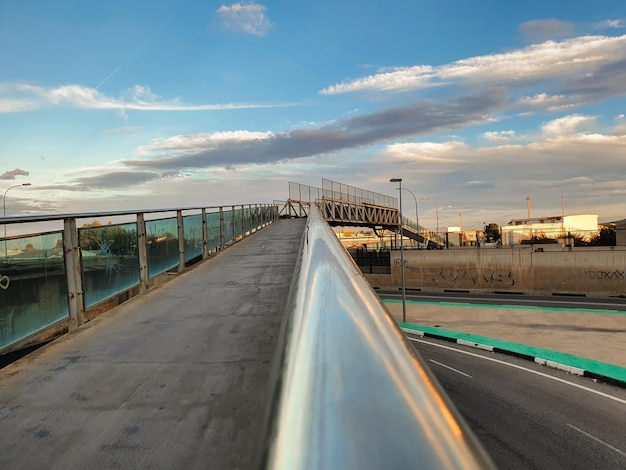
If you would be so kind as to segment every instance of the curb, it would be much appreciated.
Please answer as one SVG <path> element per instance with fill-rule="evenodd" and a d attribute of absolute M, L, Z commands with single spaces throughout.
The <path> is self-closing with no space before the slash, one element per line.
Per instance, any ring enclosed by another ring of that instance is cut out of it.
<path fill-rule="evenodd" d="M 565 371 L 577 375 L 602 381 L 626 389 L 626 368 L 565 353 L 488 337 L 420 325 L 398 322 L 400 329 L 405 333 L 425 337 L 430 337 L 454 342 L 460 345 L 468 346 L 492 352 L 496 352 L 511 355 L 553 368 Z"/>

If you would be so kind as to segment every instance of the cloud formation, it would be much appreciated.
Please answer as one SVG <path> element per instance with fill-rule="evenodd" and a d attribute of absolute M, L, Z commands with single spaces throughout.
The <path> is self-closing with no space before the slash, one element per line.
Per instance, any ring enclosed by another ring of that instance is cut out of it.
<path fill-rule="evenodd" d="M 114 129 L 111 129 L 102 131 L 102 134 L 106 135 L 119 134 L 133 133 L 141 130 L 143 128 L 139 127 L 135 126 L 136 127 L 126 127 Z"/>
<path fill-rule="evenodd" d="M 394 139 L 420 135 L 487 122 L 491 114 L 501 109 L 507 102 L 507 97 L 503 90 L 494 88 L 487 91 L 455 98 L 441 103 L 429 102 L 418 102 L 408 106 L 386 109 L 369 114 L 345 119 L 317 128 L 305 128 L 279 133 L 252 133 L 244 131 L 215 134 L 200 134 L 189 136 L 179 136 L 154 142 L 138 149 L 137 153 L 141 158 L 122 162 L 129 167 L 161 169 L 202 168 L 214 166 L 253 163 L 267 163 L 318 155 L 366 146 Z"/>
<path fill-rule="evenodd" d="M 381 69 L 377 74 L 333 85 L 322 89 L 319 93 L 326 95 L 360 92 L 404 92 L 437 86 L 452 85 L 481 88 L 493 86 L 502 86 L 521 89 L 538 82 L 555 82 L 550 86 L 555 89 L 554 95 L 561 95 L 560 90 L 571 89 L 571 82 L 582 81 L 581 76 L 606 81 L 610 79 L 609 70 L 616 68 L 623 71 L 626 58 L 626 35 L 617 37 L 599 36 L 583 36 L 565 40 L 560 42 L 550 41 L 503 53 L 472 57 L 441 66 L 422 65 L 389 69 Z M 589 100 L 594 98 L 594 91 L 588 87 L 579 91 L 585 93 Z M 622 85 L 613 87 L 625 92 L 626 88 L 626 80 Z"/>
<path fill-rule="evenodd" d="M 46 88 L 34 85 L 17 83 L 0 83 L 0 113 L 22 112 L 52 106 L 65 106 L 86 109 L 126 111 L 130 110 L 143 111 L 208 111 L 275 107 L 277 105 L 263 104 L 236 104 L 232 103 L 222 104 L 202 104 L 198 105 L 182 103 L 179 99 L 163 100 L 151 91 L 150 87 L 137 85 L 130 89 L 120 98 L 113 98 L 103 94 L 96 89 L 77 85 L 69 85 L 53 88 Z"/>
<path fill-rule="evenodd" d="M 266 14 L 266 7 L 262 5 L 254 3 L 244 4 L 240 3 L 236 3 L 228 6 L 223 5 L 216 11 L 221 20 L 221 24 L 224 29 L 241 33 L 259 36 L 265 36 L 273 26 Z"/>
<path fill-rule="evenodd" d="M 574 24 L 569 22 L 553 19 L 549 19 L 547 20 L 534 20 L 523 23 L 519 26 L 519 30 L 529 42 L 536 42 L 556 38 L 570 36 L 574 33 Z"/>
<path fill-rule="evenodd" d="M 17 168 L 13 170 L 6 171 L 0 175 L 0 180 L 15 180 L 17 175 L 18 176 L 28 176 L 30 172 Z"/>

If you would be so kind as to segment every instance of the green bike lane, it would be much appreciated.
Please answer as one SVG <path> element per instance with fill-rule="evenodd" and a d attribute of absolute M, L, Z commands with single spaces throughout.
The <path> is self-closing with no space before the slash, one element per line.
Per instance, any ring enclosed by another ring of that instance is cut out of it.
<path fill-rule="evenodd" d="M 402 323 L 402 300 L 382 300 L 389 310 L 399 322 L 399 326 L 408 333 L 445 339 L 462 344 L 514 355 L 576 374 L 599 379 L 626 387 L 626 312 L 613 310 L 578 309 L 525 306 L 505 306 L 451 302 L 436 302 L 407 300 L 407 314 L 406 323 Z"/>

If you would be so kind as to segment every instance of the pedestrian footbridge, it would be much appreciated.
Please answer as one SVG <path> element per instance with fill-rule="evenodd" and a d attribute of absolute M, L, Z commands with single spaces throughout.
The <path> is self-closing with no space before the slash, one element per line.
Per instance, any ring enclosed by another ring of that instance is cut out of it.
<path fill-rule="evenodd" d="M 306 216 L 310 207 L 314 205 L 320 208 L 325 219 L 332 226 L 366 226 L 378 230 L 399 231 L 400 212 L 397 198 L 392 197 L 329 180 L 323 179 L 321 188 L 291 182 L 289 188 L 289 199 L 282 206 L 281 214 L 292 216 Z M 415 221 L 403 216 L 402 221 L 402 230 L 404 236 L 411 239 L 424 246 L 435 248 L 443 246 L 445 242 L 441 236 L 421 226 Z"/>
<path fill-rule="evenodd" d="M 318 205 L 306 205 L 307 218 L 279 218 L 280 206 L 253 204 L 246 206 L 8 218 L 2 220 L 12 229 L 24 223 L 43 225 L 40 233 L 11 235 L 4 240 L 1 267 L 0 313 L 5 320 L 0 333 L 0 353 L 56 337 L 52 342 L 0 370 L 0 468 L 278 468 L 283 469 L 358 468 L 491 468 L 491 463 L 428 370 L 339 243 Z"/>

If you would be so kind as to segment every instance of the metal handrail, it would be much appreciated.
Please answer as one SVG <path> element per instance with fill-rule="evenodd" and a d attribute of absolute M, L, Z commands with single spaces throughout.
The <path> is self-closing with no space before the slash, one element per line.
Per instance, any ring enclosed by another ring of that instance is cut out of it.
<path fill-rule="evenodd" d="M 255 463 L 256 468 L 287 469 L 291 470 L 337 468 L 346 469 L 415 468 L 494 468 L 492 463 L 425 365 L 408 342 L 392 317 L 377 297 L 319 212 L 311 209 L 288 302 L 273 370 L 273 384 L 266 419 L 261 435 L 261 445 Z"/>

